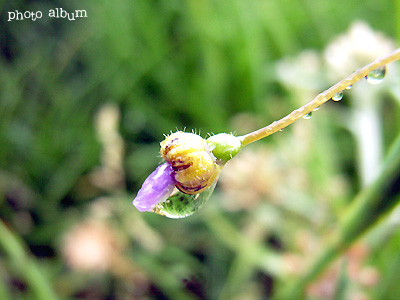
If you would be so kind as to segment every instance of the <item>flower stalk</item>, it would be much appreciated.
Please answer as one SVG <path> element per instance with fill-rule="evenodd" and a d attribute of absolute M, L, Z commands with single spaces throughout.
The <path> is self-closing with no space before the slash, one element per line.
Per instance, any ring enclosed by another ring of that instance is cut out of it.
<path fill-rule="evenodd" d="M 315 109 L 332 98 L 336 94 L 341 92 L 358 81 L 365 77 L 370 73 L 379 68 L 385 66 L 390 63 L 400 59 L 400 48 L 386 56 L 379 58 L 362 68 L 357 70 L 347 77 L 323 92 L 319 94 L 312 100 L 298 109 L 295 110 L 283 118 L 265 127 L 240 137 L 239 138 L 243 147 L 244 146 L 259 140 L 281 130 L 306 115 L 310 113 Z"/>
<path fill-rule="evenodd" d="M 150 211 L 173 218 L 187 217 L 197 211 L 206 202 L 213 192 L 221 170 L 226 162 L 238 154 L 243 147 L 281 130 L 312 111 L 331 99 L 338 101 L 342 99 L 343 91 L 362 78 L 374 75 L 375 83 L 382 81 L 384 76 L 387 64 L 400 59 L 400 48 L 390 54 L 378 59 L 353 73 L 330 88 L 316 96 L 313 100 L 281 119 L 265 127 L 245 135 L 237 137 L 231 134 L 222 133 L 211 136 L 206 140 L 195 134 L 179 131 L 168 136 L 161 143 L 160 153 L 165 163 L 157 168 L 146 180 L 133 201 L 133 205 L 141 211 Z"/>

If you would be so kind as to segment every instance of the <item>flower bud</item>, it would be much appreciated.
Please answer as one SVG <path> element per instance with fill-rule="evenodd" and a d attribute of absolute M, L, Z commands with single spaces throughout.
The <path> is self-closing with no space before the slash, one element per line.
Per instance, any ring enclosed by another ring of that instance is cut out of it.
<path fill-rule="evenodd" d="M 219 174 L 219 167 L 216 163 L 216 159 L 209 149 L 209 148 L 205 140 L 196 134 L 179 131 L 168 136 L 165 140 L 161 142 L 161 148 L 160 153 L 164 160 L 172 166 L 174 173 L 177 188 L 184 193 L 189 194 L 196 194 L 208 189 Z"/>
<path fill-rule="evenodd" d="M 236 137 L 230 134 L 225 133 L 221 133 L 210 137 L 206 140 L 207 143 L 214 156 L 223 164 L 237 155 L 240 151 L 242 146 L 240 140 Z"/>
<path fill-rule="evenodd" d="M 161 165 L 148 177 L 139 191 L 133 203 L 138 210 L 143 211 L 151 211 L 172 218 L 182 218 L 191 215 L 203 206 L 213 192 L 223 165 L 240 151 L 241 145 L 240 139 L 229 134 L 220 134 L 210 137 L 207 141 L 195 134 L 178 131 L 168 136 L 160 143 L 161 147 L 160 152 L 165 163 Z"/>

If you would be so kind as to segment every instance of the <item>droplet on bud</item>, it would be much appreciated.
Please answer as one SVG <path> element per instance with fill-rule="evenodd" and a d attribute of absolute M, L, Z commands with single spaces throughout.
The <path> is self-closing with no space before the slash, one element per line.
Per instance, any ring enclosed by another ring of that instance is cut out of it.
<path fill-rule="evenodd" d="M 319 106 L 315 108 L 314 107 L 313 111 L 317 111 L 321 108 Z"/>
<path fill-rule="evenodd" d="M 386 66 L 382 66 L 370 72 L 366 77 L 367 82 L 371 84 L 378 84 L 382 82 L 386 74 Z"/>
<path fill-rule="evenodd" d="M 344 94 L 343 91 L 341 91 L 333 95 L 332 100 L 334 101 L 338 101 L 342 100 Z"/>
<path fill-rule="evenodd" d="M 346 87 L 346 90 L 350 90 L 352 87 L 352 85 L 350 85 Z"/>
<path fill-rule="evenodd" d="M 167 217 L 176 219 L 179 218 L 183 218 L 187 217 L 191 215 L 200 209 L 207 201 L 210 197 L 213 192 L 216 185 L 216 180 L 209 188 L 202 192 L 198 194 L 186 194 L 176 189 L 172 194 L 166 201 L 158 203 L 154 208 L 153 212 Z"/>
<path fill-rule="evenodd" d="M 312 116 L 312 112 L 310 112 L 308 113 L 302 117 L 305 119 L 310 119 Z"/>

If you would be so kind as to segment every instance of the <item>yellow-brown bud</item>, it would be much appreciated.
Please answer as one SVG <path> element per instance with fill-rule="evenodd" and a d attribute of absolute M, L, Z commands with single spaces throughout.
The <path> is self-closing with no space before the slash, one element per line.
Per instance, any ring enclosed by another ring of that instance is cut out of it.
<path fill-rule="evenodd" d="M 196 134 L 179 131 L 168 136 L 165 140 L 161 142 L 161 155 L 166 162 L 170 163 L 175 172 L 176 187 L 185 194 L 196 194 L 202 192 L 210 186 L 219 174 L 220 168 L 216 163 L 216 159 L 210 151 L 205 140 Z"/>

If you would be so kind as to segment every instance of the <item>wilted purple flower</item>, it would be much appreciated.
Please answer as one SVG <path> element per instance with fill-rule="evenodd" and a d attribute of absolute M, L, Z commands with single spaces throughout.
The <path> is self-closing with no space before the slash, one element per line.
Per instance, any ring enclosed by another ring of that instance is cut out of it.
<path fill-rule="evenodd" d="M 175 186 L 176 182 L 174 178 L 174 171 L 172 167 L 169 163 L 164 163 L 156 168 L 147 178 L 138 192 L 136 197 L 133 201 L 133 205 L 141 212 L 146 211 L 152 211 L 153 207 L 157 204 L 164 201 L 169 197 L 173 190 Z"/>

